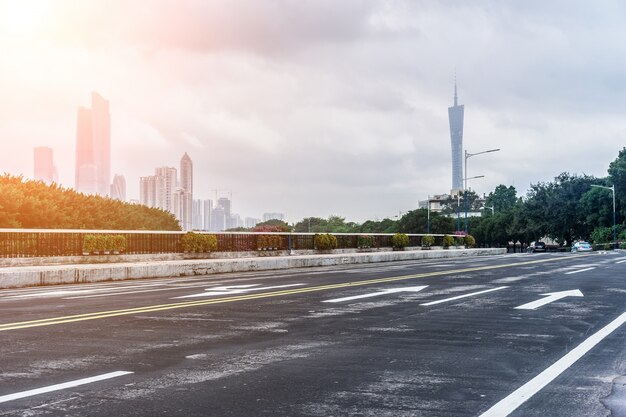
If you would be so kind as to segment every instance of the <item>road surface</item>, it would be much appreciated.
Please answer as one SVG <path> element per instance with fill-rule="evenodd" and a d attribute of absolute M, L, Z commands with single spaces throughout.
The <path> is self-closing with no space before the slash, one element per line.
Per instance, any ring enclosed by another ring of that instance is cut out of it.
<path fill-rule="evenodd" d="M 609 253 L 575 254 L 524 254 L 450 260 L 432 260 L 307 269 L 58 286 L 0 291 L 0 416 L 419 416 L 626 416 L 626 266 L 626 251 Z"/>

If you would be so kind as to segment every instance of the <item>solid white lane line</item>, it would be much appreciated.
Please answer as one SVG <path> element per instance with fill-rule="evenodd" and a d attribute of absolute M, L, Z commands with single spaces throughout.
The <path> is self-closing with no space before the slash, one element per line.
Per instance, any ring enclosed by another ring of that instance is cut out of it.
<path fill-rule="evenodd" d="M 562 373 L 575 363 L 605 338 L 616 330 L 626 322 L 626 311 L 617 318 L 588 338 L 552 365 L 535 377 L 483 413 L 480 417 L 503 417 L 507 416 L 555 379 Z"/>
<path fill-rule="evenodd" d="M 626 259 L 622 259 L 624 260 L 617 261 L 616 264 L 620 264 L 626 262 Z"/>
<path fill-rule="evenodd" d="M 595 269 L 595 267 L 588 267 L 590 268 L 586 268 L 578 270 L 572 271 L 565 273 L 566 274 L 573 274 L 587 271 Z"/>
<path fill-rule="evenodd" d="M 473 296 L 487 293 L 501 290 L 510 287 L 506 286 L 501 286 L 503 287 L 499 287 L 467 294 L 452 297 L 435 301 L 419 304 L 425 306 L 430 306 L 456 300 L 465 298 Z"/>
<path fill-rule="evenodd" d="M 126 375 L 134 373 L 133 372 L 123 371 L 117 371 L 109 373 L 87 378 L 71 381 L 64 383 L 49 386 L 2 396 L 0 396 L 0 403 L 2 403 L 28 397 L 41 394 L 65 389 L 100 381 Z"/>

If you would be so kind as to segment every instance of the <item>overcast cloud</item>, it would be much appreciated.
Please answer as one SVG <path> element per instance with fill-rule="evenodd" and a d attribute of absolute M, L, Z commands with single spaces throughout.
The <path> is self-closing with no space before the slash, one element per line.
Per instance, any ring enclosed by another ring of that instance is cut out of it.
<path fill-rule="evenodd" d="M 464 147 L 471 152 L 500 147 L 502 152 L 470 159 L 469 175 L 486 175 L 470 185 L 480 193 L 487 193 L 503 182 L 525 192 L 530 183 L 548 180 L 563 171 L 601 176 L 626 142 L 626 122 L 622 116 L 626 94 L 626 49 L 625 7 L 621 1 L 525 1 L 291 1 L 283 0 L 179 1 L 151 0 L 123 1 L 11 2 L 46 8 L 38 21 L 15 26 L 19 11 L 8 1 L 0 0 L 5 21 L 0 30 L 0 169 L 16 174 L 32 175 L 32 146 L 53 146 L 62 184 L 73 187 L 76 108 L 88 104 L 90 91 L 97 91 L 111 102 L 113 172 L 126 175 L 129 198 L 138 198 L 138 176 L 152 174 L 156 166 L 177 166 L 185 150 L 195 162 L 194 198 L 213 198 L 215 188 L 225 195 L 232 190 L 234 210 L 245 216 L 260 217 L 264 211 L 284 211 L 292 222 L 307 216 L 341 215 L 356 221 L 393 216 L 416 207 L 418 199 L 450 190 L 451 170 L 447 107 L 451 105 L 455 70 L 458 81 L 460 103 L 466 105 Z"/>

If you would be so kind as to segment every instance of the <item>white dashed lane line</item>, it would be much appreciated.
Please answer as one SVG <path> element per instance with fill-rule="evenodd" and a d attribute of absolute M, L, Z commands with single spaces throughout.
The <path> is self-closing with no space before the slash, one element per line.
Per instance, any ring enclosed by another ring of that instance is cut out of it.
<path fill-rule="evenodd" d="M 126 375 L 134 373 L 127 371 L 118 371 L 100 375 L 67 382 L 59 384 L 52 385 L 45 387 L 34 389 L 6 395 L 0 397 L 0 403 L 3 403 L 15 400 L 42 394 L 66 389 L 88 384 L 101 381 Z"/>
<path fill-rule="evenodd" d="M 586 268 L 578 270 L 567 272 L 564 274 L 574 274 L 591 270 L 595 269 L 595 267 L 588 267 L 590 268 Z"/>

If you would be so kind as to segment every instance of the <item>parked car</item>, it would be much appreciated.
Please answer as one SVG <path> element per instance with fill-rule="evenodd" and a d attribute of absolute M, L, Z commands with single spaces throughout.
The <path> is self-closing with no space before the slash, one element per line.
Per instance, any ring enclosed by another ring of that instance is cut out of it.
<path fill-rule="evenodd" d="M 540 241 L 536 242 L 531 242 L 530 246 L 529 247 L 529 252 L 533 253 L 536 252 L 546 252 L 547 248 L 546 249 L 546 244 L 543 242 Z"/>
<path fill-rule="evenodd" d="M 571 252 L 577 252 L 592 251 L 592 245 L 589 243 L 584 241 L 580 241 L 574 243 L 571 248 Z"/>

